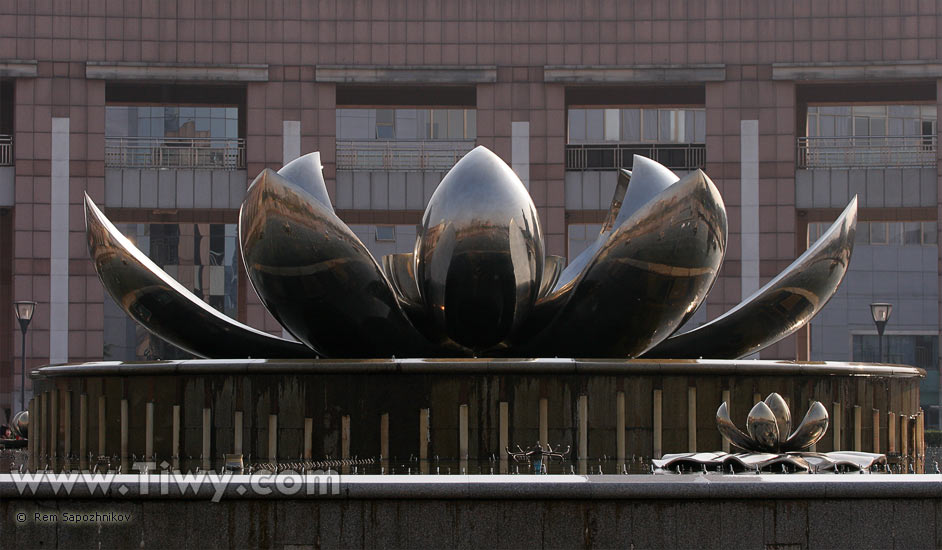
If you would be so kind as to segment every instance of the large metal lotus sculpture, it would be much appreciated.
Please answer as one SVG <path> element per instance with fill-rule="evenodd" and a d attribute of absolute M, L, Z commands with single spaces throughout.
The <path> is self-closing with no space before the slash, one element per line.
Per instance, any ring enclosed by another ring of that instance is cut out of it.
<path fill-rule="evenodd" d="M 727 218 L 720 192 L 700 169 L 680 178 L 658 163 L 636 155 L 632 172 L 621 171 L 609 213 L 595 242 L 565 267 L 563 258 L 545 255 L 540 218 L 527 190 L 509 166 L 487 148 L 479 146 L 456 163 L 434 192 L 424 213 L 413 252 L 376 259 L 332 210 L 317 152 L 302 156 L 277 171 L 263 170 L 249 188 L 238 217 L 241 252 L 248 277 L 265 307 L 297 341 L 279 338 L 239 323 L 216 311 L 160 269 L 115 228 L 87 196 L 86 219 L 89 251 L 104 286 L 125 312 L 152 333 L 198 356 L 213 358 L 382 357 L 452 357 L 456 356 L 737 358 L 762 349 L 807 324 L 835 292 L 849 265 L 856 218 L 856 198 L 822 237 L 781 274 L 728 313 L 687 333 L 674 335 L 702 303 L 716 280 L 727 246 Z"/>

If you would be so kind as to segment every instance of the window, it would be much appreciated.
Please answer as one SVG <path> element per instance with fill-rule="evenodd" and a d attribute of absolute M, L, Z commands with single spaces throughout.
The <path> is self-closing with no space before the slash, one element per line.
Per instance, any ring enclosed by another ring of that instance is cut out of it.
<path fill-rule="evenodd" d="M 395 226 L 385 225 L 377 225 L 376 227 L 375 240 L 378 242 L 394 242 L 396 238 Z"/>
<path fill-rule="evenodd" d="M 417 140 L 476 140 L 476 109 L 444 109 L 438 108 L 416 109 L 412 108 L 394 109 L 337 108 L 336 112 L 337 136 L 338 140 L 398 140 L 402 141 Z"/>
<path fill-rule="evenodd" d="M 396 135 L 395 130 L 395 111 L 391 109 L 378 109 L 376 112 L 376 132 L 375 134 L 377 139 L 395 139 Z"/>
<path fill-rule="evenodd" d="M 646 108 L 573 108 L 568 110 L 568 143 L 573 144 L 613 142 L 630 143 L 705 143 L 705 110 L 701 108 L 682 108 L 668 109 Z"/>
<path fill-rule="evenodd" d="M 808 107 L 806 132 L 808 137 L 833 137 L 854 136 L 865 137 L 874 136 L 878 137 L 889 136 L 922 136 L 929 139 L 930 144 L 935 135 L 935 128 L 937 116 L 935 105 L 859 105 L 849 106 L 819 105 Z"/>
<path fill-rule="evenodd" d="M 107 105 L 106 110 L 106 137 L 198 138 L 235 139 L 239 138 L 238 107 L 192 106 L 139 106 Z"/>

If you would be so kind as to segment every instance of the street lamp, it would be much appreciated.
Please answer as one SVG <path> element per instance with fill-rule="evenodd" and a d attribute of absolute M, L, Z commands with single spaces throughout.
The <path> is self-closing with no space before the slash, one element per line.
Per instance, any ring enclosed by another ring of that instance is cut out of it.
<path fill-rule="evenodd" d="M 26 410 L 25 399 L 25 381 L 26 359 L 26 335 L 29 324 L 35 310 L 36 302 L 32 301 L 16 301 L 14 305 L 16 317 L 19 322 L 22 334 L 22 341 L 21 352 L 22 356 L 21 371 L 21 406 L 20 410 Z"/>
<path fill-rule="evenodd" d="M 878 334 L 878 348 L 879 352 L 878 359 L 880 363 L 884 362 L 883 355 L 883 336 L 885 327 L 890 317 L 892 310 L 892 304 L 888 303 L 871 303 L 870 306 L 873 320 L 876 326 Z"/>

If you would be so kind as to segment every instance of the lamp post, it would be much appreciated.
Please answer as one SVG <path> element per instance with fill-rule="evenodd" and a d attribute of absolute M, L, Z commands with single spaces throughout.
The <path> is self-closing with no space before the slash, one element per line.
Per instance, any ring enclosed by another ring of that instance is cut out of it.
<path fill-rule="evenodd" d="M 26 335 L 29 324 L 35 310 L 36 302 L 32 301 L 18 301 L 14 303 L 15 314 L 21 328 L 22 336 L 22 340 L 21 353 L 22 357 L 21 370 L 21 394 L 20 411 L 25 410 L 25 381 L 26 359 Z"/>
<path fill-rule="evenodd" d="M 884 362 L 883 355 L 883 336 L 886 325 L 890 317 L 892 310 L 892 304 L 888 303 L 870 303 L 872 317 L 877 329 L 878 335 L 878 362 Z"/>

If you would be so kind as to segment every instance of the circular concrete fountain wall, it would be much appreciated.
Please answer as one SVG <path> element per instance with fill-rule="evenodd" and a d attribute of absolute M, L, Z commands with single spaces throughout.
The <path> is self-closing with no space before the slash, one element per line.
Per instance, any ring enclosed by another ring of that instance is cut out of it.
<path fill-rule="evenodd" d="M 798 423 L 812 400 L 822 401 L 831 416 L 831 428 L 817 446 L 817 451 L 854 450 L 915 454 L 921 369 L 900 366 L 841 363 L 804 363 L 765 361 L 591 360 L 549 359 L 527 360 L 201 360 L 142 363 L 91 363 L 43 367 L 33 373 L 36 394 L 31 403 L 30 443 L 39 464 L 50 458 L 91 456 L 212 459 L 213 465 L 226 453 L 241 453 L 251 460 L 339 457 L 437 457 L 441 459 L 500 460 L 505 446 L 528 446 L 538 441 L 572 447 L 572 458 L 649 458 L 672 452 L 723 450 L 723 443 L 713 420 L 720 402 L 730 399 L 732 419 L 742 426 L 754 401 L 774 391 L 785 397 Z"/>

